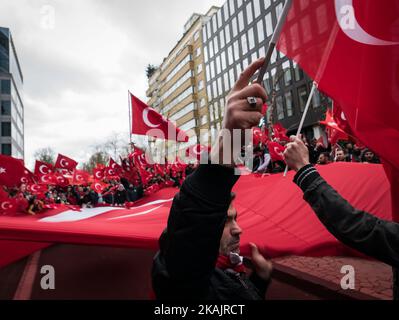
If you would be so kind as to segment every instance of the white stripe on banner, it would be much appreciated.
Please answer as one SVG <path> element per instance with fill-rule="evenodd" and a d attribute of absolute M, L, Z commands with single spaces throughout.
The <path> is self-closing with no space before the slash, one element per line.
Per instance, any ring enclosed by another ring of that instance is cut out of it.
<path fill-rule="evenodd" d="M 151 212 L 156 210 L 162 207 L 162 205 L 159 206 L 154 208 L 141 212 L 133 214 L 117 217 L 107 219 L 109 220 L 115 220 L 127 218 L 137 216 L 144 215 Z"/>
<path fill-rule="evenodd" d="M 102 214 L 112 211 L 119 210 L 132 210 L 163 203 L 170 202 L 174 199 L 172 197 L 171 199 L 159 200 L 153 201 L 142 205 L 137 207 L 133 207 L 129 209 L 122 207 L 109 207 L 87 208 L 83 208 L 79 211 L 68 210 L 56 215 L 44 218 L 39 220 L 39 222 L 52 223 L 70 222 L 74 222 L 83 220 L 95 217 Z M 128 216 L 141 215 L 147 213 L 159 208 L 160 206 L 154 209 L 150 209 L 151 211 L 134 214 Z"/>

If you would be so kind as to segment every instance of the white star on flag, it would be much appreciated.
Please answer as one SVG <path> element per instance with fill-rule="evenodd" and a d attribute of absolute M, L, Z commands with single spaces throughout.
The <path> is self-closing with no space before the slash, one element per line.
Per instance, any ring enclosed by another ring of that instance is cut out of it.
<path fill-rule="evenodd" d="M 0 174 L 6 173 L 6 169 L 1 167 L 0 168 Z"/>

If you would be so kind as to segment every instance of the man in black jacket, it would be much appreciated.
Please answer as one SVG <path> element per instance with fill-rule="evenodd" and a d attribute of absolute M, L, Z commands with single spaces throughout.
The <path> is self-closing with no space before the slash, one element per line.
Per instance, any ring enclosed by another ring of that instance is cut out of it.
<path fill-rule="evenodd" d="M 395 301 L 399 299 L 399 280 L 398 276 L 399 264 L 399 224 L 394 222 L 382 220 L 366 212 L 354 208 L 333 189 L 319 174 L 316 169 L 309 162 L 309 157 L 307 148 L 299 138 L 293 136 L 284 154 L 287 163 L 289 167 L 297 171 L 294 181 L 304 192 L 304 198 L 314 210 L 320 220 L 331 233 L 339 240 L 348 246 L 385 263 L 393 267 L 394 279 L 393 278 L 394 297 Z"/>
<path fill-rule="evenodd" d="M 251 244 L 253 271 L 250 276 L 246 275 L 239 252 L 241 230 L 237 223 L 237 213 L 234 207 L 234 198 L 231 191 L 238 178 L 235 174 L 233 163 L 236 156 L 231 149 L 231 141 L 225 139 L 234 129 L 247 130 L 258 124 L 262 116 L 261 111 L 263 103 L 266 99 L 266 92 L 259 84 L 248 85 L 252 76 L 265 62 L 262 58 L 252 64 L 243 72 L 229 96 L 224 119 L 223 128 L 216 143 L 211 152 L 211 164 L 201 164 L 184 182 L 179 193 L 175 196 L 171 209 L 166 229 L 160 239 L 160 250 L 154 259 L 152 274 L 152 284 L 157 299 L 184 300 L 206 299 L 219 300 L 231 300 L 242 299 L 257 300 L 264 299 L 272 268 L 271 263 L 260 254 L 255 244 Z M 250 105 L 247 97 L 254 97 L 258 103 Z M 219 165 L 219 159 L 223 159 L 225 164 Z"/>

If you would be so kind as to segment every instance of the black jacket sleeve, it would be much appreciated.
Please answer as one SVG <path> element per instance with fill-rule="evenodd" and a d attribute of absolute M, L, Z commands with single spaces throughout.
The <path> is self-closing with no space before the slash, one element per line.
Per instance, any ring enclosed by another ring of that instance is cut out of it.
<path fill-rule="evenodd" d="M 219 246 L 227 216 L 227 211 L 231 201 L 231 191 L 239 176 L 234 176 L 234 169 L 217 165 L 200 165 L 195 172 L 187 177 L 182 186 L 180 191 L 175 197 L 171 208 L 166 231 L 160 239 L 160 254 L 165 263 L 169 279 L 174 288 L 182 294 L 195 292 L 198 298 L 205 296 L 209 286 L 211 276 L 218 256 Z"/>
<path fill-rule="evenodd" d="M 300 170 L 295 176 L 294 181 L 304 192 L 304 199 L 308 202 L 315 212 L 320 220 L 331 233 L 339 240 L 350 247 L 359 251 L 369 256 L 391 265 L 395 268 L 399 268 L 399 224 L 394 222 L 382 220 L 366 212 L 354 208 L 344 199 L 323 179 L 312 165 L 308 165 Z"/>

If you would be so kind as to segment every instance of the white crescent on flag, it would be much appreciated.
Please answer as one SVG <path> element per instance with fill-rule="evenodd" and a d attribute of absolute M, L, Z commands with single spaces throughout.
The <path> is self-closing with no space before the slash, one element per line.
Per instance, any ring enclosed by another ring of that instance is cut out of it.
<path fill-rule="evenodd" d="M 69 162 L 66 160 L 65 159 L 61 159 L 60 162 L 60 166 L 63 168 L 67 168 L 69 166 Z"/>
<path fill-rule="evenodd" d="M 373 36 L 363 29 L 357 21 L 353 4 L 353 0 L 335 0 L 335 9 L 338 23 L 342 31 L 350 38 L 355 41 L 368 45 L 384 46 L 391 45 L 398 45 L 399 42 L 395 42 L 383 40 Z M 381 5 L 385 5 L 382 2 Z"/>
<path fill-rule="evenodd" d="M 46 175 L 44 174 L 48 174 L 50 170 L 48 168 L 46 165 L 40 165 L 39 170 L 40 173 Z"/>
<path fill-rule="evenodd" d="M 3 210 L 7 210 L 13 207 L 12 203 L 8 201 L 5 201 L 1 203 L 1 207 Z"/>
<path fill-rule="evenodd" d="M 143 120 L 144 122 L 147 126 L 152 128 L 156 128 L 160 126 L 159 124 L 157 125 L 154 124 L 150 122 L 149 118 L 148 120 L 148 116 L 150 109 L 151 108 L 148 108 L 144 109 L 142 116 L 143 114 Z"/>

